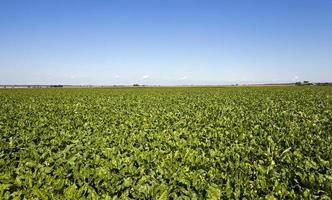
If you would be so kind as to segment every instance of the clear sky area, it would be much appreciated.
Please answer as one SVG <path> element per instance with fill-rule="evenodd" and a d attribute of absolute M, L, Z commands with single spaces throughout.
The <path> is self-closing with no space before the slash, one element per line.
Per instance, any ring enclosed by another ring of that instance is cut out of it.
<path fill-rule="evenodd" d="M 46 0 L 0 0 L 0 84 L 97 84 L 102 85 L 125 84 L 149 84 L 160 85 L 270 83 L 303 81 L 320 82 L 332 81 L 332 0 L 194 0 Z"/>

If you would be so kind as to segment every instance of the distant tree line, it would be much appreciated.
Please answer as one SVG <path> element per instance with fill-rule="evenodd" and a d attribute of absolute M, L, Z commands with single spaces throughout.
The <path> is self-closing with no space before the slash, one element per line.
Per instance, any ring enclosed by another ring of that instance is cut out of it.
<path fill-rule="evenodd" d="M 308 81 L 304 81 L 302 82 L 296 82 L 295 84 L 296 86 L 300 86 L 313 85 L 313 83 L 311 83 Z"/>
<path fill-rule="evenodd" d="M 332 86 L 332 83 L 330 82 L 325 82 L 323 83 L 316 83 L 316 85 L 321 86 Z"/>
<path fill-rule="evenodd" d="M 143 87 L 147 85 L 134 84 L 133 83 L 133 87 Z"/>
<path fill-rule="evenodd" d="M 62 85 L 50 85 L 51 88 L 62 88 L 64 86 Z"/>
<path fill-rule="evenodd" d="M 310 85 L 323 86 L 328 86 L 330 85 L 331 87 L 332 83 L 331 82 L 327 82 L 319 83 L 321 82 L 316 83 L 312 83 L 308 81 L 305 81 L 301 82 L 296 82 L 295 85 L 298 86 L 306 86 Z"/>

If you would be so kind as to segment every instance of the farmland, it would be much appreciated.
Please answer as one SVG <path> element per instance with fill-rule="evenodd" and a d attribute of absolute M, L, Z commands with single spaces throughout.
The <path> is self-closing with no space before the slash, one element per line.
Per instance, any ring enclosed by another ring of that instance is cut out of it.
<path fill-rule="evenodd" d="M 215 87 L 131 88 L 47 89 L 0 89 L 0 199 L 99 199 L 270 199 L 330 199 L 332 195 L 332 87 L 287 87 Z"/>

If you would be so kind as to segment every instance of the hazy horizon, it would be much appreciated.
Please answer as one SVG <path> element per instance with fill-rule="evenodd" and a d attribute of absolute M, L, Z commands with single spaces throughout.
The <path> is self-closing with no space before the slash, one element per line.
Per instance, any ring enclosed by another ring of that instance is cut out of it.
<path fill-rule="evenodd" d="M 53 84 L 76 85 L 130 85 L 134 84 L 159 85 L 204 85 L 284 83 L 308 80 L 312 82 L 332 82 L 332 1 L 317 0 L 271 1 L 256 0 L 252 1 L 205 1 L 201 0 L 165 1 L 132 0 L 118 1 L 63 1 L 36 1 L 5 0 L 0 2 L 0 85 L 14 85 L 33 84 L 48 85 Z"/>

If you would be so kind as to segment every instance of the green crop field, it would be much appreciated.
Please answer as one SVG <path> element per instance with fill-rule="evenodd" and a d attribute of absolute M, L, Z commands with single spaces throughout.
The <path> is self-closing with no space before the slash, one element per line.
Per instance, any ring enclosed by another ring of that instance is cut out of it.
<path fill-rule="evenodd" d="M 107 88 L 81 89 L 0 89 L 0 199 L 330 199 L 332 195 L 332 87 L 327 86 L 289 87 L 239 87 Z"/>

